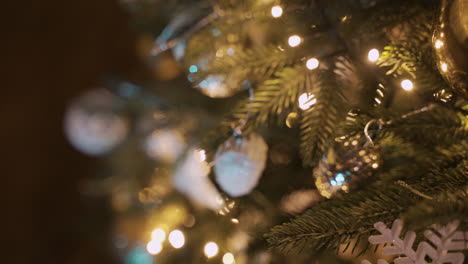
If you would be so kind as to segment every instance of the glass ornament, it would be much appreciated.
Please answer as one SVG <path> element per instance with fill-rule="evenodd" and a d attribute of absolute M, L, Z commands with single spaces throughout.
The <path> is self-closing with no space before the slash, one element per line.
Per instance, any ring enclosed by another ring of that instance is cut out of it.
<path fill-rule="evenodd" d="M 129 131 L 129 121 L 124 114 L 124 104 L 119 98 L 106 90 L 102 89 L 96 89 L 81 96 L 71 104 L 66 112 L 64 123 L 66 136 L 71 144 L 79 151 L 85 154 L 93 156 L 98 156 L 106 154 L 122 143 L 127 136 Z"/>
<path fill-rule="evenodd" d="M 222 190 L 232 197 L 237 197 L 245 195 L 251 192 L 257 184 L 264 170 L 266 162 L 268 147 L 263 138 L 258 133 L 251 133 L 251 134 L 239 136 L 233 136 L 221 145 L 218 149 L 215 156 L 215 163 L 214 168 L 216 180 Z"/>
<path fill-rule="evenodd" d="M 370 145 L 366 145 L 366 139 L 359 134 L 349 138 L 342 137 L 335 139 L 335 145 L 329 149 L 327 154 L 323 156 L 318 165 L 313 172 L 316 186 L 321 195 L 329 199 L 338 192 L 348 192 L 362 181 L 362 180 L 371 176 L 381 167 L 382 163 L 381 153 L 378 147 Z"/>
<path fill-rule="evenodd" d="M 188 150 L 185 157 L 180 162 L 175 170 L 172 180 L 174 187 L 189 198 L 194 203 L 213 210 L 221 210 L 224 206 L 224 201 L 220 199 L 221 195 L 220 194 L 214 185 L 210 180 L 208 176 L 210 169 L 206 160 L 206 155 L 204 150 L 197 150 L 192 148 Z"/>
<path fill-rule="evenodd" d="M 461 0 L 442 0 L 440 16 L 435 26 L 433 37 L 433 48 L 437 61 L 437 65 L 441 74 L 448 82 L 455 93 L 468 100 L 468 11 L 468 2 Z"/>

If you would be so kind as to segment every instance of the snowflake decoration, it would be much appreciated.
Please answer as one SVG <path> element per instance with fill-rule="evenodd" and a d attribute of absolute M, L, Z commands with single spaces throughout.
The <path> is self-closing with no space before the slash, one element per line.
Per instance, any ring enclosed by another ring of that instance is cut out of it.
<path fill-rule="evenodd" d="M 433 228 L 436 232 L 427 229 L 424 234 L 427 239 L 432 245 L 425 241 L 419 243 L 416 252 L 413 248 L 416 236 L 415 232 L 409 230 L 402 239 L 400 238 L 403 227 L 403 222 L 397 218 L 394 222 L 390 230 L 383 222 L 374 223 L 374 227 L 382 234 L 369 237 L 369 242 L 374 245 L 384 244 L 383 253 L 387 255 L 397 255 L 401 256 L 393 260 L 395 264 L 427 264 L 425 258 L 427 256 L 431 258 L 433 264 L 462 264 L 465 258 L 463 253 L 453 251 L 460 251 L 465 249 L 465 239 L 468 235 L 468 232 L 456 231 L 459 225 L 459 221 L 454 221 L 444 226 L 434 225 Z M 376 263 L 381 264 L 388 264 L 387 261 L 381 259 Z M 371 264 L 371 262 L 364 260 L 361 264 Z M 391 245 L 384 246 L 388 243 Z"/>

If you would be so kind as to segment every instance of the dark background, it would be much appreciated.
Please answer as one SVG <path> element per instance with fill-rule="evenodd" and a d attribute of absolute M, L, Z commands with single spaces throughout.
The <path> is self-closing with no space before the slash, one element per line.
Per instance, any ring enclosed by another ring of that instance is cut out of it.
<path fill-rule="evenodd" d="M 3 211 L 1 218 L 7 220 L 2 226 L 3 251 L 0 263 L 116 263 L 107 240 L 110 234 L 111 218 L 105 199 L 86 200 L 79 193 L 78 186 L 84 180 L 91 177 L 98 161 L 86 157 L 74 151 L 64 138 L 62 120 L 67 103 L 77 95 L 97 84 L 100 77 L 108 73 L 124 74 L 132 71 L 139 65 L 134 49 L 135 36 L 127 26 L 128 17 L 114 0 L 83 0 L 77 1 L 42 0 L 38 1 L 3 1 L 0 9 L 1 29 L 0 58 L 1 62 L 0 131 L 1 144 L 0 169 L 2 180 Z"/>

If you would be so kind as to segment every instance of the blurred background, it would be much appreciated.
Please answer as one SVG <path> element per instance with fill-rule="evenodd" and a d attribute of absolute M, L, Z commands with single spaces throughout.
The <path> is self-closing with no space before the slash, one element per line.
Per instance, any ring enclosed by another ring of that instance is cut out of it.
<path fill-rule="evenodd" d="M 6 210 L 1 214 L 6 221 L 3 226 L 2 238 L 6 246 L 2 252 L 2 263 L 117 263 L 106 247 L 111 244 L 103 241 L 109 231 L 111 216 L 105 198 L 85 199 L 79 194 L 79 184 L 93 176 L 98 160 L 87 157 L 73 149 L 64 137 L 63 120 L 66 107 L 70 100 L 98 83 L 100 77 L 108 73 L 127 73 L 139 66 L 134 47 L 135 38 L 127 26 L 127 18 L 117 2 L 112 0 L 94 1 L 90 0 L 74 1 L 60 1 L 56 0 L 32 1 L 5 1 L 0 9 L 1 31 L 1 62 L 2 89 L 0 109 L 2 147 L 0 163 L 2 178 L 2 194 Z"/>

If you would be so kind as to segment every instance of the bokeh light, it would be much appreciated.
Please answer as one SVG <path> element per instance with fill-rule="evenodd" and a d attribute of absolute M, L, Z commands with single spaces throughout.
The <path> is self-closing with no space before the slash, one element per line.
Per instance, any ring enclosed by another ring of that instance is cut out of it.
<path fill-rule="evenodd" d="M 413 90 L 414 86 L 412 81 L 407 79 L 406 79 L 401 82 L 401 86 L 404 90 L 409 91 Z"/>
<path fill-rule="evenodd" d="M 271 13 L 274 18 L 278 18 L 282 16 L 283 12 L 283 11 L 282 7 L 277 5 L 278 6 L 273 6 L 271 10 Z"/>
<path fill-rule="evenodd" d="M 376 49 L 371 49 L 368 53 L 368 60 L 372 62 L 376 62 L 379 59 L 380 55 L 379 51 Z"/>
<path fill-rule="evenodd" d="M 316 100 L 315 95 L 308 93 L 304 93 L 298 98 L 299 106 L 302 110 L 306 110 L 308 109 L 317 102 L 317 98 Z"/>
<path fill-rule="evenodd" d="M 288 44 L 292 47 L 295 47 L 301 44 L 302 40 L 298 35 L 293 35 L 291 36 L 290 36 L 288 40 Z"/>
<path fill-rule="evenodd" d="M 155 255 L 159 254 L 162 250 L 162 243 L 159 241 L 152 240 L 147 244 L 146 248 L 149 254 Z"/>
<path fill-rule="evenodd" d="M 173 230 L 169 235 L 169 241 L 172 246 L 177 249 L 183 247 L 185 243 L 185 237 L 181 230 Z"/>
<path fill-rule="evenodd" d="M 205 245 L 204 249 L 204 253 L 206 257 L 211 258 L 217 255 L 219 250 L 218 245 L 214 242 L 209 242 Z"/>
<path fill-rule="evenodd" d="M 158 228 L 154 230 L 153 230 L 151 234 L 152 240 L 157 241 L 163 242 L 164 241 L 166 237 L 166 233 L 163 229 L 159 228 Z"/>
<path fill-rule="evenodd" d="M 306 63 L 306 67 L 310 70 L 313 70 L 319 67 L 319 63 L 318 59 L 314 58 L 310 58 L 312 59 L 308 59 Z"/>
<path fill-rule="evenodd" d="M 222 259 L 223 263 L 224 264 L 233 264 L 235 261 L 234 255 L 231 253 L 227 253 L 225 254 L 224 254 Z"/>

